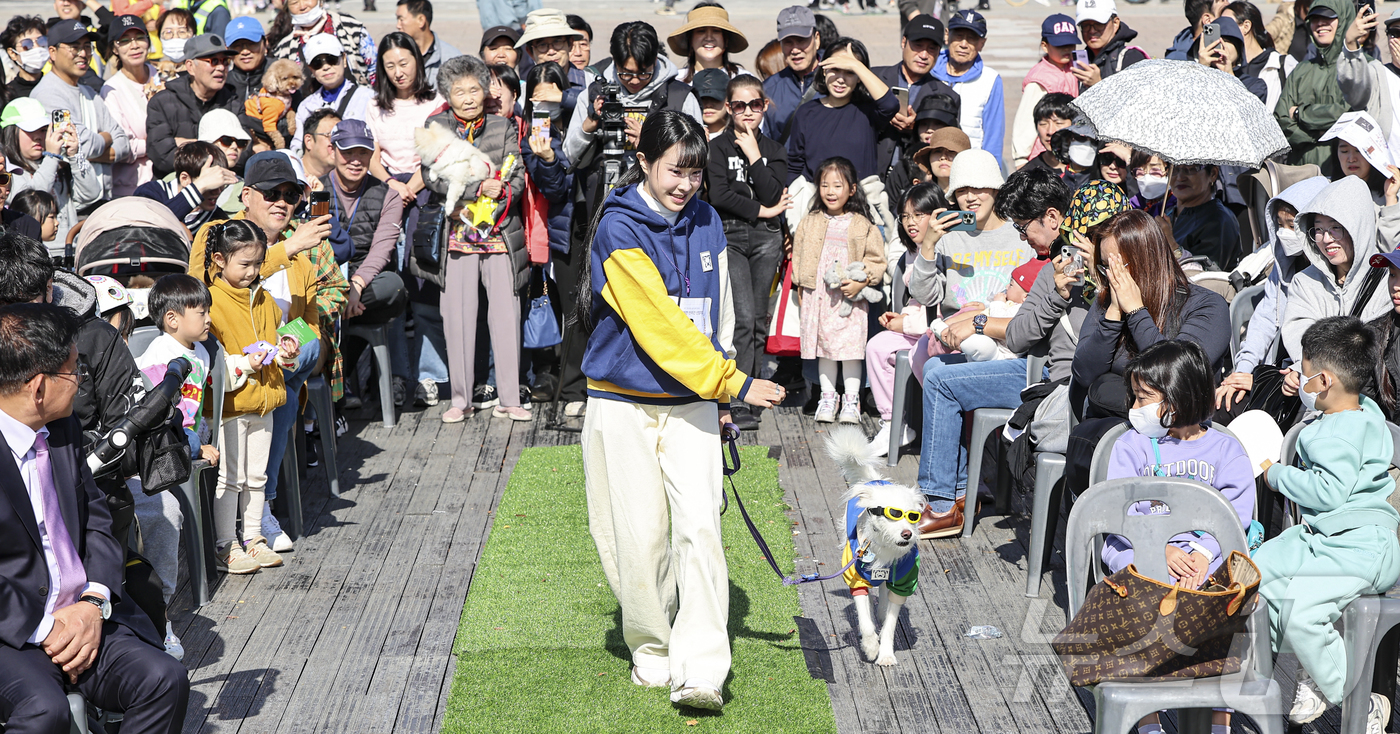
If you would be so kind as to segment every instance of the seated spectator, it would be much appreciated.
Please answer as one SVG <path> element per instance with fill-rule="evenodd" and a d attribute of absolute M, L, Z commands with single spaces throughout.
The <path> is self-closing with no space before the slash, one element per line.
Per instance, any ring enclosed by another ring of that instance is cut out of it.
<path fill-rule="evenodd" d="M 868 55 L 863 44 L 855 39 L 841 38 L 833 45 L 835 50 L 820 62 L 820 73 L 816 82 L 819 97 L 803 105 L 794 113 L 791 134 L 787 141 L 789 185 L 799 177 L 816 186 L 815 166 L 828 158 L 840 156 L 850 160 L 860 181 L 882 173 L 877 164 L 876 136 L 899 110 L 899 101 L 887 85 L 868 68 Z"/>
<path fill-rule="evenodd" d="M 48 30 L 50 70 L 29 95 L 50 111 L 68 110 L 76 127 L 81 154 L 91 161 L 101 182 L 102 198 L 110 198 L 112 192 L 111 163 L 134 163 L 127 135 L 96 90 L 79 82 L 88 72 L 95 52 L 93 46 L 95 35 L 77 20 L 61 22 Z"/>
<path fill-rule="evenodd" d="M 359 83 L 348 78 L 344 54 L 340 44 L 332 37 L 324 35 L 307 40 L 302 50 L 304 66 L 310 70 L 311 83 L 304 98 L 297 109 L 296 126 L 297 130 L 306 130 L 306 119 L 315 111 L 322 108 L 331 108 L 340 119 L 353 119 L 366 120 L 368 107 L 374 96 L 373 88 L 369 85 Z M 298 154 L 302 152 L 298 135 L 298 141 L 291 149 Z"/>
<path fill-rule="evenodd" d="M 304 151 L 300 157 L 308 180 L 320 178 L 330 173 L 334 166 L 334 157 L 329 138 L 334 128 L 341 120 L 333 108 L 321 108 L 312 113 L 306 120 L 307 129 L 299 129 L 298 134 L 301 139 L 301 149 Z"/>
<path fill-rule="evenodd" d="M 493 26 L 484 31 L 478 53 L 479 57 L 488 65 L 502 64 L 513 67 L 517 65 L 520 55 L 516 48 L 522 34 L 517 28 L 508 26 Z"/>
<path fill-rule="evenodd" d="M 1135 180 L 1131 174 L 1129 165 L 1134 151 L 1130 148 L 1119 143 L 1106 143 L 1101 145 L 1091 171 L 1091 177 L 1095 180 L 1103 180 L 1118 186 L 1130 199 L 1138 193 Z"/>
<path fill-rule="evenodd" d="M 305 46 L 318 35 L 324 35 L 341 48 L 336 55 L 344 58 L 348 65 L 347 75 L 358 85 L 368 87 L 373 83 L 376 73 L 375 62 L 376 54 L 374 38 L 362 23 L 351 16 L 326 9 L 324 0 L 287 0 L 286 9 L 291 16 L 291 32 L 276 42 L 272 55 L 274 58 L 291 60 L 298 63 L 308 63 L 325 51 L 306 52 Z"/>
<path fill-rule="evenodd" d="M 1073 96 L 1064 93 L 1052 92 L 1041 97 L 1035 107 L 1033 115 L 1037 136 L 1037 144 L 1042 152 L 1028 160 L 1025 166 L 1048 170 L 1059 175 L 1066 169 L 1066 163 L 1056 156 L 1051 149 L 1051 138 L 1055 133 L 1072 125 L 1076 112 L 1072 106 Z"/>
<path fill-rule="evenodd" d="M 263 130 L 271 140 L 274 148 L 287 148 L 295 135 L 295 117 L 292 107 L 293 99 L 299 95 L 303 77 L 301 69 L 296 63 L 285 59 L 278 59 L 267 65 L 260 88 L 244 102 L 244 113 L 261 121 Z"/>
<path fill-rule="evenodd" d="M 5 205 L 9 198 L 12 181 L 12 175 L 6 171 L 0 171 L 0 228 L 26 236 L 35 241 L 41 241 L 42 229 L 41 225 L 31 217 Z"/>
<path fill-rule="evenodd" d="M 730 59 L 730 55 L 740 53 L 748 48 L 748 42 L 741 31 L 730 22 L 728 12 L 717 3 L 706 4 L 700 3 L 687 14 L 685 24 L 668 35 L 667 43 L 673 53 L 686 59 L 686 63 L 677 74 L 676 80 L 689 83 L 699 71 L 706 69 L 719 69 L 729 77 L 750 73 Z"/>
<path fill-rule="evenodd" d="M 1400 179 L 1388 178 L 1380 171 L 1374 168 L 1360 149 L 1345 140 L 1337 138 L 1333 140 L 1334 155 L 1338 162 L 1339 171 L 1332 179 L 1337 180 L 1347 176 L 1355 176 L 1367 184 L 1373 202 L 1378 208 L 1397 204 L 1396 185 L 1400 185 Z"/>
<path fill-rule="evenodd" d="M 149 99 L 162 87 L 156 68 L 147 61 L 150 48 L 150 35 L 138 17 L 133 15 L 119 15 L 114 20 L 109 37 L 119 69 L 107 81 L 101 92 L 103 100 L 112 114 L 127 136 L 132 161 L 115 163 L 112 168 L 112 197 L 130 196 L 139 185 L 152 180 L 152 165 L 146 155 L 146 118 Z"/>
<path fill-rule="evenodd" d="M 252 137 L 245 128 L 240 116 L 223 109 L 213 109 L 204 115 L 199 124 L 197 141 L 209 143 L 222 152 L 230 167 L 236 171 L 241 163 L 248 155 Z"/>
<path fill-rule="evenodd" d="M 224 42 L 229 49 L 232 57 L 232 65 L 227 75 L 226 84 L 234 89 L 236 95 L 239 100 L 246 100 L 255 92 L 262 83 L 267 64 L 267 42 L 263 27 L 256 18 L 249 16 L 242 16 L 232 20 L 225 29 Z"/>
<path fill-rule="evenodd" d="M 1207 270 L 1231 270 L 1241 257 L 1238 218 L 1215 194 L 1216 184 L 1220 176 L 1219 168 L 1212 165 L 1178 165 L 1171 168 L 1170 182 L 1171 190 L 1177 201 L 1177 207 L 1171 220 L 1173 236 L 1178 244 L 1192 255 L 1208 258 Z"/>
<path fill-rule="evenodd" d="M 29 189 L 16 195 L 9 208 L 23 214 L 40 223 L 41 228 L 40 235 L 37 239 L 47 245 L 54 242 L 58 227 L 58 207 L 57 202 L 53 195 L 47 191 L 35 189 Z"/>
<path fill-rule="evenodd" d="M 85 376 L 79 365 L 77 321 L 59 307 L 45 304 L 18 304 L 0 310 L 0 349 L 5 379 L 0 388 L 0 435 L 15 466 L 12 481 L 31 496 L 47 495 L 46 506 L 62 497 L 73 512 L 33 511 L 28 503 L 9 503 L 0 520 L 11 547 L 0 567 L 0 579 L 10 588 L 46 589 L 46 594 L 14 594 L 6 601 L 0 638 L 0 686 L 9 691 L 8 721 L 30 724 L 35 731 L 67 731 L 71 722 L 61 665 L 67 665 L 79 691 L 94 705 L 124 714 L 124 725 L 134 731 L 171 730 L 185 717 L 189 686 L 186 668 L 164 652 L 160 636 L 145 613 L 127 597 L 122 583 L 125 559 L 102 494 L 85 468 L 74 474 L 54 471 L 56 465 L 84 467 L 82 428 L 73 416 L 75 395 Z M 68 520 L 78 524 L 64 531 Z"/>
<path fill-rule="evenodd" d="M 1080 0 L 1076 5 L 1076 22 L 1088 54 L 1089 65 L 1074 64 L 1073 72 L 1085 89 L 1149 57 L 1141 47 L 1128 45 L 1138 36 L 1137 32 L 1128 27 L 1117 14 L 1115 0 Z"/>
<path fill-rule="evenodd" d="M 991 153 L 1000 165 L 1005 127 L 1005 114 L 1002 79 L 997 71 L 986 65 L 980 53 L 986 43 L 987 25 L 982 15 L 974 10 L 956 12 L 948 22 L 948 45 L 940 55 L 932 73 L 953 88 L 959 95 L 961 104 L 961 129 L 968 134 L 974 148 L 981 148 Z"/>
<path fill-rule="evenodd" d="M 423 58 L 424 73 L 427 78 L 429 86 L 435 85 L 437 72 L 445 60 L 462 55 L 460 51 L 435 34 L 431 29 L 433 17 L 433 7 L 430 0 L 398 0 L 395 13 L 397 30 L 410 36 L 415 42 Z"/>
<path fill-rule="evenodd" d="M 1159 156 L 1134 149 L 1129 165 L 1132 172 L 1137 193 L 1129 199 L 1132 208 L 1141 209 L 1155 216 L 1164 216 L 1175 208 L 1176 200 L 1170 191 L 1167 165 Z"/>
<path fill-rule="evenodd" d="M 1097 160 L 1099 147 L 1097 141 L 1083 134 L 1086 130 L 1073 126 L 1053 132 L 1050 136 L 1050 154 L 1064 165 L 1057 173 L 1073 191 L 1092 181 L 1092 168 Z"/>
<path fill-rule="evenodd" d="M 92 166 L 80 152 L 76 131 L 70 126 L 65 129 L 50 126 L 50 117 L 38 101 L 24 96 L 10 102 L 0 114 L 0 150 L 4 154 L 6 170 L 12 177 L 10 200 L 23 191 L 34 189 L 51 192 L 55 198 L 59 209 L 57 230 L 51 255 L 61 257 L 69 230 L 78 222 L 78 210 L 92 205 L 102 199 L 101 182 Z"/>
<path fill-rule="evenodd" d="M 1072 72 L 1073 56 L 1079 42 L 1074 19 L 1067 15 L 1056 14 L 1048 17 L 1042 22 L 1040 51 L 1043 57 L 1027 73 L 1022 82 L 1022 94 L 1013 123 L 1012 138 L 1014 165 L 1018 168 L 1035 159 L 1048 149 L 1042 138 L 1039 111 L 1039 102 L 1051 93 L 1065 94 L 1072 99 L 1078 96 L 1079 82 Z M 1074 115 L 1064 118 L 1064 126 L 1071 124 Z"/>
<path fill-rule="evenodd" d="M 221 109 L 236 113 L 243 110 L 235 90 L 226 85 L 230 54 L 217 36 L 201 35 L 190 40 L 186 47 L 183 64 L 186 74 L 168 83 L 165 89 L 151 98 L 147 119 L 147 153 L 152 163 L 154 178 L 163 178 L 174 172 L 174 156 L 179 146 L 197 139 L 199 126 L 203 116 L 212 110 Z"/>
<path fill-rule="evenodd" d="M 0 33 L 0 42 L 14 67 L 15 73 L 6 83 L 9 99 L 28 97 L 43 77 L 43 69 L 49 62 L 47 33 L 48 29 L 42 18 L 38 16 L 15 15 L 9 19 L 4 31 Z"/>
<path fill-rule="evenodd" d="M 176 179 L 169 181 L 151 181 L 137 188 L 135 195 L 154 200 L 163 204 L 193 232 L 218 215 L 218 202 L 225 187 L 238 183 L 238 177 L 230 170 L 227 158 L 219 148 L 209 142 L 193 141 L 182 146 L 176 155 Z"/>
<path fill-rule="evenodd" d="M 1334 175 L 1337 164 L 1330 154 L 1330 145 L 1318 141 L 1341 115 L 1350 109 L 1339 83 L 1337 64 L 1344 46 L 1338 36 L 1349 27 L 1356 15 L 1356 4 L 1339 0 L 1313 0 L 1307 7 L 1307 25 L 1318 53 L 1297 66 L 1285 83 L 1274 114 L 1290 146 L 1287 161 L 1290 165 L 1318 164 L 1324 175 Z"/>

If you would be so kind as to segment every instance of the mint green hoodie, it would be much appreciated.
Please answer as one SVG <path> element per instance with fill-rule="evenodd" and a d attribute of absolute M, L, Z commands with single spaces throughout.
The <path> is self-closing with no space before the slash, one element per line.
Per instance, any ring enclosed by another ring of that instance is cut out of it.
<path fill-rule="evenodd" d="M 1381 526 L 1394 533 L 1400 524 L 1400 514 L 1386 501 L 1396 486 L 1388 473 L 1394 450 L 1392 438 L 1379 406 L 1368 397 L 1361 396 L 1361 409 L 1323 415 L 1301 431 L 1296 445 L 1303 469 L 1275 463 L 1268 471 L 1268 482 L 1300 506 L 1304 521 L 1319 533 L 1330 535 L 1367 525 Z"/>

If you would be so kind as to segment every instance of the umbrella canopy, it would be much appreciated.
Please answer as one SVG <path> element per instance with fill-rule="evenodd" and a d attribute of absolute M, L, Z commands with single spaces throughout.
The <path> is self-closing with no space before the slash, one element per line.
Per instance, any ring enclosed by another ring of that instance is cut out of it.
<path fill-rule="evenodd" d="M 1259 168 L 1265 160 L 1286 151 L 1289 146 L 1271 111 L 1237 79 L 1227 73 L 1192 62 L 1156 59 L 1137 63 L 1086 90 L 1072 103 L 1096 130 L 1099 141 L 1115 141 L 1158 155 L 1171 164 L 1211 164 Z"/>

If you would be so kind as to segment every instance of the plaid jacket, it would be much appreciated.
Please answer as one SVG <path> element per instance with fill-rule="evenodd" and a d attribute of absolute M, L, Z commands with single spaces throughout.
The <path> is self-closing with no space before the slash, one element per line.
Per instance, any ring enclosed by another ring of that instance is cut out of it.
<path fill-rule="evenodd" d="M 302 49 L 307 38 L 318 33 L 334 33 L 345 51 L 348 78 L 361 86 L 372 87 L 376 76 L 376 45 L 373 37 L 362 23 L 351 16 L 328 10 L 323 22 L 311 32 L 295 29 L 280 41 L 271 53 L 274 58 L 291 60 L 302 66 L 308 61 L 302 58 Z"/>

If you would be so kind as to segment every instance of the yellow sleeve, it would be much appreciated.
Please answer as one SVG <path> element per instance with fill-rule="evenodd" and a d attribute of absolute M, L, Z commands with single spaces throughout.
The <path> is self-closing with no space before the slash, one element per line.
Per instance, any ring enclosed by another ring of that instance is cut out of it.
<path fill-rule="evenodd" d="M 723 357 L 670 297 L 660 274 L 651 259 L 639 248 L 615 249 L 603 264 L 607 280 L 602 290 L 603 299 L 620 315 L 641 348 L 663 370 L 702 398 L 709 400 L 722 400 L 729 397 L 743 398 L 751 379 L 738 370 L 735 361 Z"/>

